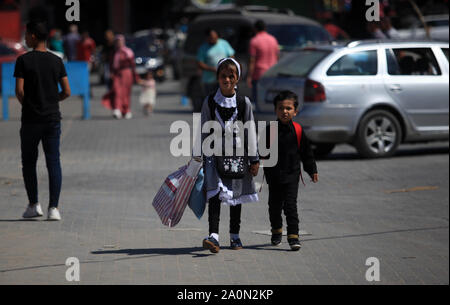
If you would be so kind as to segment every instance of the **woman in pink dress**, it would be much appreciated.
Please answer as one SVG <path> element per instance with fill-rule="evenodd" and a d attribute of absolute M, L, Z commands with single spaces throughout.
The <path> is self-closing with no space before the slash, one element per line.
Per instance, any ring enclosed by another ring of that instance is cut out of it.
<path fill-rule="evenodd" d="M 103 97 L 102 102 L 106 108 L 113 110 L 113 116 L 118 119 L 124 117 L 127 119 L 132 119 L 132 114 L 130 108 L 131 91 L 133 84 L 137 79 L 137 75 L 135 73 L 135 59 L 133 51 L 125 46 L 125 37 L 122 35 L 116 35 L 116 50 L 111 64 L 112 82 L 112 88 L 110 92 Z"/>

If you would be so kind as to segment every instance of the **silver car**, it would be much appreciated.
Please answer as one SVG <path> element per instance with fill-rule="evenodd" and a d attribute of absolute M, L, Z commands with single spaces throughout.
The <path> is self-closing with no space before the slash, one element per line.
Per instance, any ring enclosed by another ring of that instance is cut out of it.
<path fill-rule="evenodd" d="M 304 128 L 308 136 L 316 144 L 316 153 L 324 155 L 332 151 L 337 143 L 348 143 L 354 145 L 362 156 L 371 158 L 392 156 L 400 143 L 448 140 L 449 136 L 449 44 L 438 42 L 355 41 L 350 43 L 329 45 L 317 45 L 300 50 L 283 58 L 263 76 L 258 85 L 258 105 L 260 110 L 273 112 L 273 97 L 283 90 L 291 90 L 299 96 L 301 113 L 296 117 Z"/>

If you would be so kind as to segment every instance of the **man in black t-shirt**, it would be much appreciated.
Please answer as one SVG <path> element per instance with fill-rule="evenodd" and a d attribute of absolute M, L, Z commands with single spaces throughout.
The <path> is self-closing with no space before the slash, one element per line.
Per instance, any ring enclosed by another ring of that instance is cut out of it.
<path fill-rule="evenodd" d="M 22 106 L 22 125 L 20 130 L 22 159 L 22 169 L 25 186 L 30 204 L 23 215 L 24 218 L 33 218 L 43 216 L 42 208 L 38 202 L 38 194 L 36 168 L 39 141 L 42 141 L 49 175 L 50 195 L 48 215 L 48 220 L 60 220 L 61 218 L 58 208 L 62 177 L 59 151 L 61 128 L 61 116 L 58 103 L 70 96 L 70 88 L 64 64 L 60 58 L 47 51 L 46 44 L 48 32 L 44 23 L 38 22 L 31 22 L 27 24 L 25 37 L 27 46 L 34 50 L 19 57 L 16 62 L 14 75 L 16 79 L 16 95 Z M 63 90 L 59 93 L 58 82 Z"/>

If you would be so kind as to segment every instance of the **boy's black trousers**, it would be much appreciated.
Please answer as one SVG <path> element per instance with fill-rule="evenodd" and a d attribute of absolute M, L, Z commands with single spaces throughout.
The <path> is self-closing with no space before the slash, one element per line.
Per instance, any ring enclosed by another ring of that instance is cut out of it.
<path fill-rule="evenodd" d="M 275 183 L 269 183 L 269 216 L 272 230 L 278 230 L 283 228 L 282 212 L 283 210 L 286 217 L 287 227 L 287 235 L 298 235 L 299 231 L 299 220 L 297 208 L 297 200 L 299 180 L 281 184 Z"/>

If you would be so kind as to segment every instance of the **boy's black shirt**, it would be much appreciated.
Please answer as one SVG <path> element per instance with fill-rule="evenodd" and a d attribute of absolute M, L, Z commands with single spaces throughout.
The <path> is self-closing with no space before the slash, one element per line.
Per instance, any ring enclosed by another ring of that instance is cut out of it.
<path fill-rule="evenodd" d="M 317 168 L 310 142 L 303 130 L 299 150 L 298 145 L 296 132 L 292 121 L 286 125 L 282 123 L 278 119 L 278 162 L 276 166 L 272 167 L 263 167 L 268 184 L 283 184 L 298 181 L 300 174 L 300 162 L 302 162 L 304 170 L 312 177 L 317 172 Z M 266 130 L 266 139 L 270 139 L 270 125 L 267 125 Z M 268 140 L 268 147 L 270 141 Z"/>
<path fill-rule="evenodd" d="M 24 79 L 24 99 L 22 109 L 22 123 L 36 123 L 57 122 L 61 120 L 61 116 L 59 108 L 59 93 L 58 84 L 61 79 L 67 75 L 63 62 L 59 57 L 49 52 L 31 51 L 19 57 L 16 62 L 15 68 L 14 77 Z"/>

